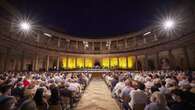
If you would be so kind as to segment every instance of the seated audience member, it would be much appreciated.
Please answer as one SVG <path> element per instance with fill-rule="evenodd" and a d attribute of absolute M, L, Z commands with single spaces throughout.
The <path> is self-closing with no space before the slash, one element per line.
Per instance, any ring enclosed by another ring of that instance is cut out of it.
<path fill-rule="evenodd" d="M 1 85 L 0 88 L 0 95 L 6 96 L 10 96 L 11 94 L 11 87 L 13 86 L 5 84 L 3 85 Z"/>
<path fill-rule="evenodd" d="M 131 106 L 132 110 L 138 110 L 136 109 L 143 110 L 145 106 L 148 102 L 148 97 L 145 92 L 144 89 L 145 91 L 145 85 L 143 83 L 139 82 L 138 83 L 138 89 L 136 90 L 132 90 L 130 93 L 131 100 L 130 101 L 129 105 Z"/>
<path fill-rule="evenodd" d="M 64 98 L 63 102 L 66 98 L 66 104 L 71 104 L 70 105 L 70 108 L 74 107 L 73 106 L 74 99 L 73 94 L 73 92 L 67 89 L 68 85 L 64 84 L 62 84 L 59 88 L 61 97 L 62 97 L 63 100 Z M 65 104 L 62 106 L 67 106 Z M 69 103 L 67 103 L 67 102 L 68 102 Z"/>
<path fill-rule="evenodd" d="M 15 108 L 16 101 L 14 97 L 8 96 L 0 96 L 0 110 L 14 110 Z"/>
<path fill-rule="evenodd" d="M 24 101 L 21 105 L 18 110 L 38 110 L 36 106 L 36 104 L 33 100 L 29 99 L 28 99 Z"/>
<path fill-rule="evenodd" d="M 111 86 L 111 81 L 113 80 L 113 76 L 112 78 L 111 74 L 109 74 L 105 76 L 106 82 L 107 83 L 110 88 Z"/>
<path fill-rule="evenodd" d="M 80 90 L 79 85 L 77 85 L 77 83 L 73 80 L 75 79 L 68 79 L 68 90 L 69 90 L 73 92 L 79 92 L 79 88 Z"/>
<path fill-rule="evenodd" d="M 51 89 L 51 95 L 48 102 L 49 104 L 49 110 L 62 110 L 61 103 L 60 95 L 59 91 L 57 87 L 55 87 Z"/>
<path fill-rule="evenodd" d="M 183 94 L 184 95 L 182 90 L 177 89 L 177 90 L 172 91 L 172 98 L 174 101 L 172 105 L 170 106 L 171 110 L 183 110 L 187 109 L 188 105 L 187 107 L 186 101 L 185 103 L 183 96 L 184 98 Z"/>
<path fill-rule="evenodd" d="M 114 77 L 111 81 L 111 92 L 113 90 L 115 86 L 118 82 L 118 78 L 117 75 L 114 75 Z"/>
<path fill-rule="evenodd" d="M 194 93 L 195 95 L 195 79 L 192 79 L 191 83 L 190 84 L 191 87 L 190 92 Z"/>
<path fill-rule="evenodd" d="M 179 80 L 178 86 L 182 89 L 186 89 L 187 86 L 190 86 L 190 84 L 187 77 L 185 76 L 184 75 L 180 81 Z"/>
<path fill-rule="evenodd" d="M 145 80 L 146 80 L 145 83 L 146 91 L 148 91 L 154 86 L 154 82 L 153 84 L 151 77 L 147 76 Z"/>
<path fill-rule="evenodd" d="M 48 104 L 46 100 L 43 95 L 44 91 L 44 89 L 42 88 L 38 88 L 34 96 L 34 98 L 33 98 L 36 104 L 38 110 L 47 110 L 48 108 Z"/>
<path fill-rule="evenodd" d="M 159 91 L 163 94 L 169 94 L 170 92 L 170 91 L 166 86 L 165 88 L 166 82 L 164 81 L 161 82 L 161 88 L 160 86 Z"/>
<path fill-rule="evenodd" d="M 130 100 L 130 96 L 129 95 L 132 90 L 134 90 L 132 87 L 132 83 L 130 79 L 127 79 L 125 82 L 125 86 L 122 90 L 121 95 L 121 97 L 123 101 L 123 106 L 125 110 L 129 110 L 130 108 L 129 104 L 128 104 Z"/>
<path fill-rule="evenodd" d="M 155 92 L 159 91 L 159 90 L 158 86 L 154 86 L 156 85 L 152 86 L 150 90 L 151 94 Z"/>
<path fill-rule="evenodd" d="M 154 92 L 151 96 L 150 98 L 151 102 L 151 103 L 146 106 L 144 110 L 170 110 L 168 106 L 167 105 L 166 99 L 164 95 L 159 92 Z"/>
<path fill-rule="evenodd" d="M 114 88 L 112 92 L 113 96 L 119 97 L 119 93 L 120 94 L 122 90 L 125 86 L 124 78 L 120 78 L 119 81 Z"/>

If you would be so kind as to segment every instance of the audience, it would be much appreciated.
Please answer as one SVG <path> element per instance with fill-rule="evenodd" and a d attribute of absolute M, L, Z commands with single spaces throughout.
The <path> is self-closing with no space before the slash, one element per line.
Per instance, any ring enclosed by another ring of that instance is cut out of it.
<path fill-rule="evenodd" d="M 122 109 L 127 110 L 195 110 L 195 73 L 190 74 L 180 71 L 138 71 L 136 72 L 108 72 L 102 74 L 104 79 L 111 91 L 113 97 L 122 105 Z M 77 73 L 55 72 L 6 72 L 0 74 L 0 109 L 3 110 L 58 110 L 71 109 L 78 100 L 91 79 L 91 74 L 87 73 Z"/>
<path fill-rule="evenodd" d="M 33 98 L 37 106 L 37 109 L 40 110 L 47 110 L 48 109 L 48 105 L 47 101 L 44 97 L 43 92 L 44 94 L 44 89 L 42 88 L 38 88 L 34 96 L 34 98 Z"/>
<path fill-rule="evenodd" d="M 33 100 L 29 99 L 25 100 L 19 108 L 18 110 L 37 110 L 36 104 Z"/>
<path fill-rule="evenodd" d="M 133 110 L 134 109 L 141 108 L 142 107 L 143 109 L 148 102 L 148 97 L 144 90 L 145 90 L 145 85 L 142 83 L 138 82 L 138 88 L 136 90 L 132 90 L 130 93 L 130 97 L 131 99 L 129 103 L 129 104 Z"/>
<path fill-rule="evenodd" d="M 15 109 L 15 105 L 16 101 L 14 98 L 15 97 L 7 96 L 0 96 L 0 109 L 3 110 L 14 110 Z"/>
<path fill-rule="evenodd" d="M 182 71 L 138 71 L 136 72 L 111 72 L 105 73 L 104 72 L 103 77 L 108 86 L 111 90 L 113 97 L 121 103 L 122 107 L 122 109 L 127 110 L 195 110 L 195 73 L 189 74 Z M 116 82 L 116 79 L 118 79 L 117 83 L 113 85 L 112 82 Z"/>
<path fill-rule="evenodd" d="M 0 74 L 0 110 L 58 110 L 71 109 L 79 98 L 88 84 L 91 77 L 91 74 L 87 73 L 88 72 L 82 73 L 77 73 L 55 72 L 5 72 Z"/>
<path fill-rule="evenodd" d="M 152 102 L 150 103 L 146 106 L 144 110 L 169 110 L 169 107 L 167 105 L 166 99 L 164 95 L 159 92 L 154 92 L 151 96 L 150 101 Z"/>

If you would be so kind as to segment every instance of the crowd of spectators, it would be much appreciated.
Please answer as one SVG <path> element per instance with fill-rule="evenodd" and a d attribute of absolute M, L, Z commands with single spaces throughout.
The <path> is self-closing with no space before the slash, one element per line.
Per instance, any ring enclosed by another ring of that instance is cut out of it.
<path fill-rule="evenodd" d="M 91 78 L 91 74 L 87 73 L 88 72 L 82 73 L 75 73 L 55 72 L 6 72 L 0 74 L 0 110 L 64 110 L 73 108 L 78 101 L 85 88 L 88 84 Z"/>
<path fill-rule="evenodd" d="M 136 72 L 108 72 L 103 74 L 103 77 L 105 80 L 112 93 L 113 98 L 115 98 L 120 105 L 122 110 L 195 110 L 195 73 L 188 73 L 180 71 L 140 71 Z M 55 72 L 5 72 L 0 74 L 0 110 L 64 110 L 73 108 L 74 104 L 78 101 L 81 95 L 88 84 L 91 78 L 91 74 L 87 73 L 77 73 Z"/>
<path fill-rule="evenodd" d="M 104 73 L 103 76 L 106 82 L 110 89 L 111 89 L 113 98 L 115 98 L 123 110 L 195 110 L 195 73 L 190 73 L 179 71 L 140 71 L 136 72 L 114 72 Z"/>

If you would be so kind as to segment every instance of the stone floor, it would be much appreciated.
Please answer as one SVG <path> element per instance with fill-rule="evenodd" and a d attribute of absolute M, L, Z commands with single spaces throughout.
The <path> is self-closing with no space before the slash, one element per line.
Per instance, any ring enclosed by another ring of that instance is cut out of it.
<path fill-rule="evenodd" d="M 100 78 L 93 78 L 88 86 L 85 91 L 85 92 L 81 98 L 81 99 L 76 108 L 74 109 L 77 110 L 120 110 L 120 109 L 115 100 L 111 97 L 111 93 L 104 81 Z"/>

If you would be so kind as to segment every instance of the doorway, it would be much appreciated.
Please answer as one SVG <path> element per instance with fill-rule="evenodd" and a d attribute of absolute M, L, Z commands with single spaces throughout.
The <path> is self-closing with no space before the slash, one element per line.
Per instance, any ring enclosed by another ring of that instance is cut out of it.
<path fill-rule="evenodd" d="M 96 60 L 94 64 L 94 69 L 101 69 L 101 65 L 99 61 L 100 60 Z"/>

